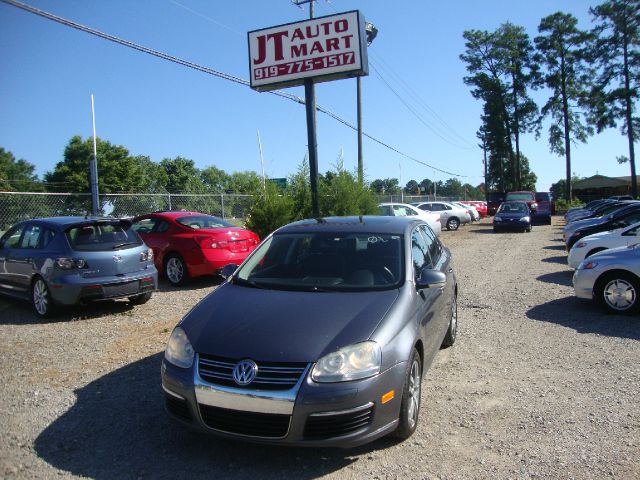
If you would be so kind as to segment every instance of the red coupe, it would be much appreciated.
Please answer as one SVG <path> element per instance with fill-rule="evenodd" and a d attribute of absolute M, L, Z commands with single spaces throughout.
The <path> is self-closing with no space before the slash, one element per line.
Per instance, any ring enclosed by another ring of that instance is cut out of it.
<path fill-rule="evenodd" d="M 191 277 L 216 274 L 226 265 L 231 263 L 240 264 L 260 243 L 259 237 L 254 233 L 213 216 L 197 212 L 167 211 L 142 215 L 133 219 L 133 228 L 153 251 L 156 269 L 165 275 L 172 285 L 181 285 Z"/>

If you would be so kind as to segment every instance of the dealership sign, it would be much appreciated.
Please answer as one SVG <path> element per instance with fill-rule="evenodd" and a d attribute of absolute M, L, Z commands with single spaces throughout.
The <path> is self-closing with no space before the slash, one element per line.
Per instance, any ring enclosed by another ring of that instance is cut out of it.
<path fill-rule="evenodd" d="M 368 74 L 365 22 L 359 11 L 352 11 L 254 31 L 248 33 L 250 76 L 251 88 L 262 91 L 304 84 L 305 79 L 313 77 L 315 82 L 319 82 Z"/>

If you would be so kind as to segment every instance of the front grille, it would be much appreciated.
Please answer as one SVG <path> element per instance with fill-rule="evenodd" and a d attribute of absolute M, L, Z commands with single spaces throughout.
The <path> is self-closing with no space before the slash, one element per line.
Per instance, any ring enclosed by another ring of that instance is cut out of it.
<path fill-rule="evenodd" d="M 354 432 L 364 428 L 370 425 L 373 419 L 374 405 L 368 405 L 364 408 L 341 413 L 337 412 L 333 414 L 313 414 L 308 417 L 305 427 L 304 433 L 304 437 L 308 439 L 323 439 L 343 436 Z"/>
<path fill-rule="evenodd" d="M 233 379 L 232 374 L 235 367 L 239 360 L 200 354 L 198 363 L 199 375 L 205 381 L 217 385 L 257 390 L 287 390 L 294 387 L 307 368 L 307 363 L 291 363 L 257 362 L 258 368 L 255 379 L 248 386 L 239 386 Z"/>
<path fill-rule="evenodd" d="M 165 405 L 168 412 L 177 417 L 181 419 L 186 421 L 191 422 L 192 418 L 191 412 L 189 408 L 188 404 L 186 400 L 180 399 L 170 395 L 165 394 Z"/>
<path fill-rule="evenodd" d="M 224 432 L 249 436 L 268 438 L 282 438 L 287 435 L 291 416 L 282 414 L 271 414 L 241 411 L 226 409 L 199 404 L 200 413 L 203 421 L 210 428 Z"/>

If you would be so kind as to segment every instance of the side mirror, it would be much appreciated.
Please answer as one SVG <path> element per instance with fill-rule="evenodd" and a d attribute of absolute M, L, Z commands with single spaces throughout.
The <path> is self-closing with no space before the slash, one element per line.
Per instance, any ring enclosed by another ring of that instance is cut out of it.
<path fill-rule="evenodd" d="M 226 265 L 220 270 L 220 274 L 225 280 L 229 277 L 237 270 L 238 266 L 237 264 L 232 263 Z"/>
<path fill-rule="evenodd" d="M 421 274 L 416 286 L 420 289 L 427 288 L 436 288 L 445 287 L 447 279 L 445 274 L 439 271 L 430 269 L 424 269 Z"/>

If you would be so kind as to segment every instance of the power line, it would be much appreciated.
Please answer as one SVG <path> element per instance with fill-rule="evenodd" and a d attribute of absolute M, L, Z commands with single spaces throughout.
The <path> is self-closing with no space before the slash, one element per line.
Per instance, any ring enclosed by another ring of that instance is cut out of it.
<path fill-rule="evenodd" d="M 0 0 L 1 2 L 64 25 L 104 39 L 162 59 L 245 86 L 250 86 L 250 82 L 241 78 L 170 55 L 91 28 L 20 2 L 13 0 Z M 469 176 L 446 171 L 426 163 L 406 154 L 382 141 L 364 132 L 363 135 L 390 150 L 406 158 L 434 169 L 440 172 L 459 177 L 472 177 Z M 316 109 L 347 126 L 357 132 L 357 128 L 325 108 L 317 104 Z M 300 104 L 306 104 L 303 99 L 295 95 L 283 92 L 279 90 L 275 90 L 268 93 L 285 98 Z"/>

